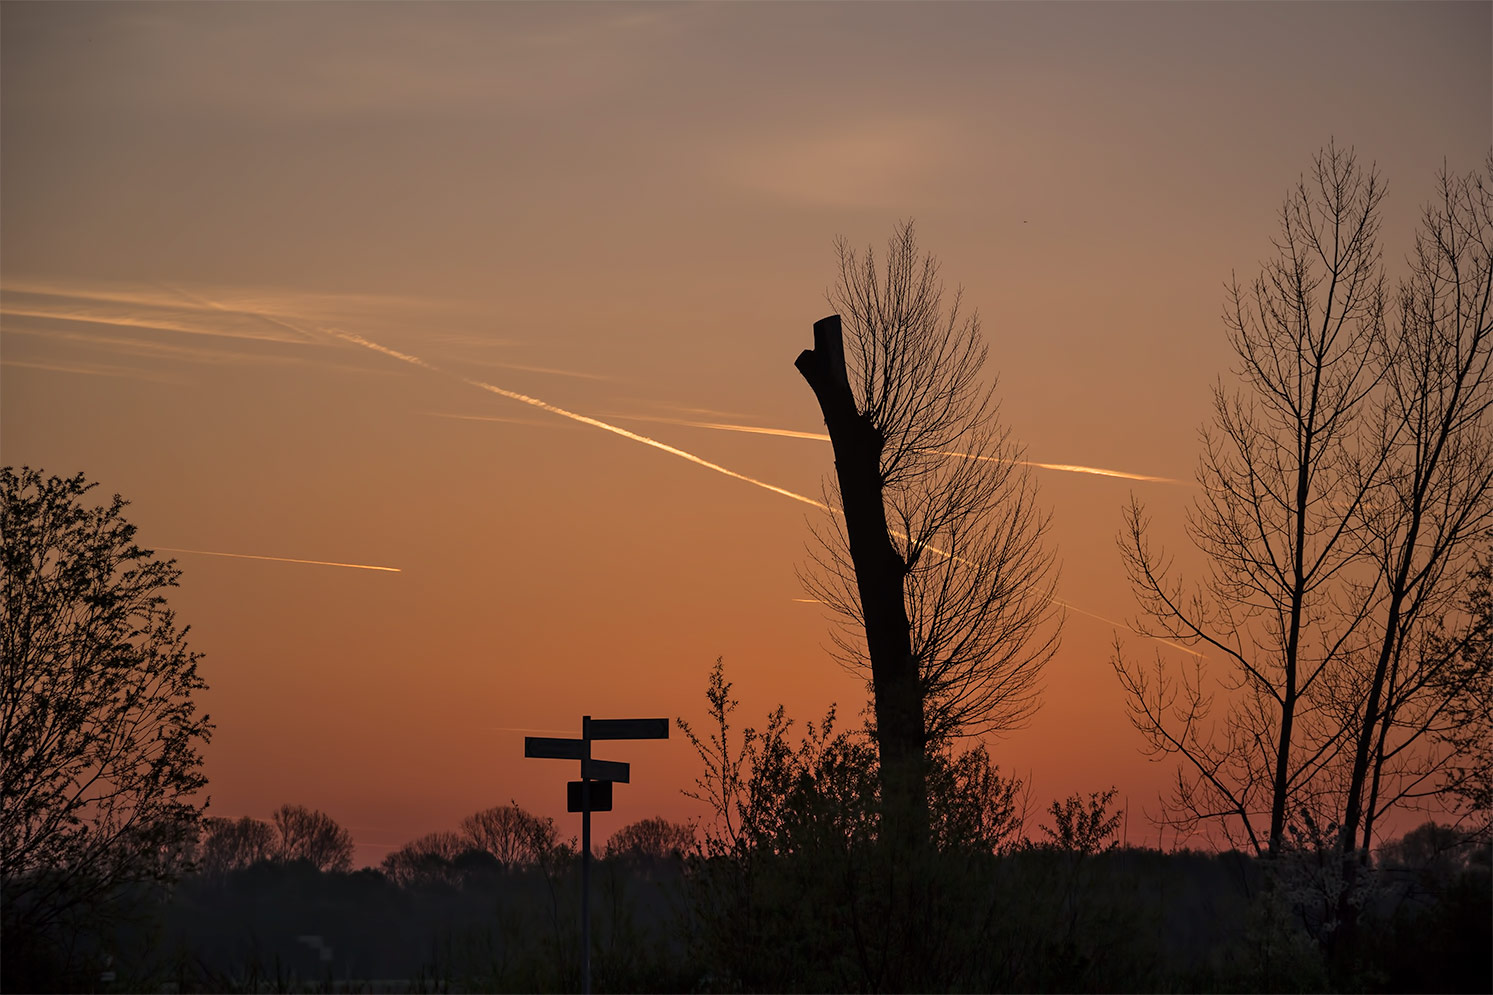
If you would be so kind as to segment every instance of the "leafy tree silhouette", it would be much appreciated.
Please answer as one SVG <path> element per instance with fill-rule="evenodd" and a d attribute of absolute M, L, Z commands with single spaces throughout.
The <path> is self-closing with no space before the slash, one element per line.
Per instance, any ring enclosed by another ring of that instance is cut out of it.
<path fill-rule="evenodd" d="M 31 945 L 54 942 L 67 930 L 97 927 L 120 909 L 117 901 L 128 884 L 171 881 L 187 863 L 205 803 L 195 796 L 205 784 L 201 752 L 213 727 L 193 699 L 206 686 L 164 594 L 181 576 L 173 561 L 161 561 L 135 543 L 136 528 L 124 519 L 122 497 L 91 508 L 84 500 L 93 486 L 81 474 L 68 478 L 0 468 L 0 906 L 6 943 L 6 988 L 13 988 Z"/>

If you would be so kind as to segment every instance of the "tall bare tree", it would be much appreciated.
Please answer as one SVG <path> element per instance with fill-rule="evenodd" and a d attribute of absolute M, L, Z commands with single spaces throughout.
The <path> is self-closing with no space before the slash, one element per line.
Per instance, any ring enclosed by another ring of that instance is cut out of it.
<path fill-rule="evenodd" d="M 1198 661 L 1179 673 L 1159 660 L 1151 672 L 1116 654 L 1115 666 L 1130 698 L 1133 719 L 1155 750 L 1184 758 L 1171 813 L 1185 825 L 1216 818 L 1259 850 L 1278 851 L 1288 819 L 1304 810 L 1318 826 L 1335 826 L 1350 883 L 1355 865 L 1366 862 L 1377 821 L 1392 808 L 1449 792 L 1464 782 L 1470 741 L 1454 728 L 1487 687 L 1483 630 L 1465 589 L 1493 530 L 1493 156 L 1481 173 L 1458 176 L 1442 171 L 1436 201 L 1428 207 L 1389 321 L 1375 243 L 1380 185 L 1351 156 L 1330 146 L 1317 157 L 1312 183 L 1299 185 L 1286 204 L 1277 254 L 1247 295 L 1234 288 L 1227 317 L 1245 391 L 1229 396 L 1219 388 L 1199 478 L 1204 490 L 1188 523 L 1192 538 L 1209 562 L 1203 583 L 1191 590 L 1169 575 L 1168 561 L 1149 546 L 1143 509 L 1132 503 L 1121 549 L 1153 631 L 1198 645 L 1226 664 L 1222 677 Z M 1223 720 L 1208 722 L 1216 693 L 1226 696 Z M 1350 888 L 1343 888 L 1340 911 L 1351 928 Z"/>
<path fill-rule="evenodd" d="M 1362 169 L 1351 152 L 1330 146 L 1316 156 L 1311 177 L 1303 177 L 1284 203 L 1273 256 L 1247 288 L 1231 282 L 1224 314 L 1241 389 L 1215 385 L 1212 424 L 1203 430 L 1204 451 L 1197 474 L 1201 491 L 1187 519 L 1188 538 L 1207 559 L 1201 581 L 1188 584 L 1149 540 L 1146 511 L 1132 499 L 1118 545 L 1144 615 L 1137 629 L 1199 647 L 1204 654 L 1179 670 L 1158 655 L 1154 669 L 1127 658 L 1117 644 L 1114 666 L 1127 695 L 1132 721 L 1156 753 L 1177 755 L 1182 761 L 1167 817 L 1182 830 L 1216 820 L 1232 842 L 1274 854 L 1281 846 L 1289 810 L 1317 809 L 1322 778 L 1342 749 L 1343 726 L 1326 702 L 1335 676 L 1366 639 L 1364 540 L 1355 528 L 1378 473 L 1375 454 L 1362 450 L 1360 429 L 1383 374 L 1385 296 L 1377 239 L 1383 186 L 1373 168 Z M 1209 714 L 1221 694 L 1224 713 L 1216 723 Z"/>
<path fill-rule="evenodd" d="M 883 267 L 869 248 L 860 256 L 842 239 L 836 244 L 840 272 L 829 301 L 839 313 L 814 324 L 814 348 L 801 353 L 795 364 L 816 395 L 834 448 L 838 515 L 822 533 L 816 567 L 803 576 L 808 590 L 838 613 L 845 624 L 837 641 L 845 663 L 870 676 L 884 800 L 893 835 L 920 846 L 928 837 L 927 760 L 929 748 L 955 735 L 1014 727 L 1034 709 L 1039 673 L 1058 645 L 1060 618 L 1053 601 L 1056 570 L 1045 542 L 1050 517 L 1037 503 L 1036 484 L 999 417 L 993 386 L 981 377 L 987 356 L 977 313 L 962 314 L 959 292 L 946 302 L 936 258 L 920 253 L 911 221 L 898 226 L 889 241 Z"/>
<path fill-rule="evenodd" d="M 1345 684 L 1350 693 L 1345 708 L 1352 716 L 1341 832 L 1343 848 L 1366 862 L 1376 818 L 1398 803 L 1440 791 L 1443 769 L 1455 754 L 1435 748 L 1453 714 L 1449 707 L 1461 692 L 1451 669 L 1460 655 L 1443 651 L 1442 620 L 1456 615 L 1477 555 L 1484 552 L 1493 522 L 1493 157 L 1482 172 L 1458 176 L 1442 170 L 1435 201 L 1426 208 L 1410 260 L 1411 274 L 1400 284 L 1397 316 L 1384 360 L 1384 388 L 1380 397 L 1379 442 L 1385 455 L 1369 499 L 1361 505 L 1363 533 L 1379 579 L 1373 638 Z"/>

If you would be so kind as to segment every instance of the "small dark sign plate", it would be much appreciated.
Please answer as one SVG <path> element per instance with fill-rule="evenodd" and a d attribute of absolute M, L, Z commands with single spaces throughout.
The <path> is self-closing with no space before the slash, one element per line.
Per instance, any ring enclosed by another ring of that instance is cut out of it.
<path fill-rule="evenodd" d="M 593 812 L 612 811 L 612 781 L 570 781 L 567 785 L 568 804 L 567 812 L 581 812 L 585 810 L 583 795 L 584 788 L 589 782 L 590 803 L 589 810 Z"/>

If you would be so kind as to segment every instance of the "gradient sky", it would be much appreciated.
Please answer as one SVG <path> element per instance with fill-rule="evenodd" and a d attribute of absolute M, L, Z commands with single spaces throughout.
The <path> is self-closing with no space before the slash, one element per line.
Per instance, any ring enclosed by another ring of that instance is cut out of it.
<path fill-rule="evenodd" d="M 396 572 L 176 552 L 185 576 L 173 600 L 209 680 L 211 813 L 265 817 L 282 801 L 322 808 L 354 831 L 361 861 L 510 798 L 579 832 L 563 801 L 573 764 L 521 759 L 524 731 L 578 735 L 580 715 L 702 717 L 707 669 L 722 654 L 749 724 L 780 702 L 802 720 L 836 702 L 853 723 L 866 692 L 827 655 L 828 624 L 796 581 L 815 508 L 553 409 L 605 422 L 784 490 L 817 499 L 832 462 L 826 442 L 719 426 L 823 432 L 814 398 L 791 364 L 826 311 L 835 235 L 878 246 L 904 217 L 982 315 L 1008 421 L 1034 461 L 1191 481 L 1211 383 L 1230 366 L 1220 315 L 1224 280 L 1257 272 L 1287 190 L 1329 138 L 1353 147 L 1388 180 L 1382 247 L 1396 277 L 1438 168 L 1474 169 L 1493 142 L 1493 4 L 445 5 L 441 4 L 2 4 L 0 8 L 0 439 L 4 463 L 86 475 L 129 499 L 142 542 L 156 547 L 398 568 Z M 1074 611 L 1032 725 L 990 745 L 1002 768 L 1032 776 L 1035 803 L 1116 784 L 1133 805 L 1130 841 L 1156 837 L 1141 818 L 1172 769 L 1142 758 L 1108 662 L 1112 627 Z M 1061 597 L 1084 611 L 1121 619 L 1134 611 L 1113 544 L 1129 492 L 1152 504 L 1159 536 L 1174 545 L 1190 485 L 1037 469 L 1062 559 Z M 635 764 L 597 836 L 647 815 L 699 815 L 679 793 L 700 770 L 678 733 L 666 743 L 608 745 L 596 755 Z"/>

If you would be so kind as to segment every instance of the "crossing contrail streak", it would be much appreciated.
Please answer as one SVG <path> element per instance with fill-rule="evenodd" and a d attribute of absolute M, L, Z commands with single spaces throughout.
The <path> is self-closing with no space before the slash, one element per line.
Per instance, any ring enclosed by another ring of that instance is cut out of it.
<path fill-rule="evenodd" d="M 1175 478 L 1138 474 L 1110 469 L 1068 464 L 1057 464 L 1022 460 L 1016 462 L 1023 466 L 1067 472 L 1081 473 L 1140 481 L 1175 484 L 1185 484 L 1186 482 Z M 985 461 L 1005 462 L 998 457 L 942 451 L 938 454 Z"/>
<path fill-rule="evenodd" d="M 727 423 L 697 421 L 659 416 L 634 415 L 630 416 L 615 416 L 627 420 L 648 421 L 714 430 L 821 441 L 830 441 L 828 434 L 785 429 Z M 1057 471 L 1089 474 L 1148 482 L 1183 484 L 1187 483 L 1178 479 L 1081 465 L 1038 462 L 1021 460 L 1016 462 L 1021 465 Z M 1003 462 L 1000 458 L 940 450 L 939 455 L 947 455 L 961 458 Z"/>
<path fill-rule="evenodd" d="M 622 420 L 641 421 L 669 424 L 706 429 L 821 441 L 830 441 L 828 434 L 748 425 L 698 421 L 661 416 L 631 415 L 627 416 L 614 416 Z"/>
<path fill-rule="evenodd" d="M 817 500 L 737 472 L 678 448 L 598 419 L 576 413 L 530 396 L 504 389 L 488 383 L 462 378 L 467 383 L 501 396 L 527 404 L 563 417 L 607 431 L 628 439 L 653 447 L 728 476 L 829 512 L 829 506 Z"/>
<path fill-rule="evenodd" d="M 392 349 L 355 334 L 332 328 L 325 328 L 325 334 L 432 372 L 452 377 L 471 386 L 649 446 L 738 480 L 834 514 L 839 511 L 820 501 L 732 470 L 689 452 L 596 418 L 576 413 L 536 398 L 442 370 L 418 357 Z M 1053 598 L 1054 603 L 1119 628 L 1135 632 L 1130 626 Z M 791 434 L 796 437 L 829 439 L 808 433 L 792 433 L 788 430 L 764 430 L 749 426 L 734 426 L 739 429 L 767 434 Z M 264 318 L 300 334 L 313 334 L 307 330 L 275 316 L 260 314 Z M 1161 637 L 1149 636 L 1166 645 L 1197 657 L 1203 654 Z M 961 559 L 934 546 L 924 545 L 929 550 L 939 556 Z M 725 427 L 720 423 L 685 423 L 709 427 Z M 1169 478 L 1141 477 L 1137 479 L 1164 480 Z M 232 310 L 222 306 L 205 302 L 222 310 Z M 901 533 L 893 533 L 904 540 L 910 538 Z M 1118 476 L 1135 476 L 1114 472 Z M 815 599 L 793 599 L 809 602 Z"/>
<path fill-rule="evenodd" d="M 170 552 L 255 560 L 301 564 L 398 573 L 402 572 L 401 568 L 376 565 L 372 565 L 261 555 L 157 546 L 155 549 Z"/>
<path fill-rule="evenodd" d="M 1172 648 L 1200 659 L 1204 657 L 1203 653 L 1165 638 L 1140 632 L 1127 624 L 1111 619 L 1099 614 L 1083 609 L 1064 601 L 1054 598 L 1052 602 L 1066 609 L 1072 610 L 1110 625 L 1116 628 L 1122 628 L 1133 633 L 1159 642 Z"/>
<path fill-rule="evenodd" d="M 534 397 L 445 371 L 416 356 L 387 347 L 356 334 L 328 327 L 325 333 L 346 342 L 363 347 L 428 371 L 453 377 L 473 387 L 526 404 L 559 416 L 606 431 L 665 452 L 727 476 L 826 511 L 830 510 L 829 506 L 817 500 L 732 470 L 689 452 L 601 420 L 574 412 Z M 273 316 L 262 316 L 293 331 L 305 334 L 306 330 Z"/>

